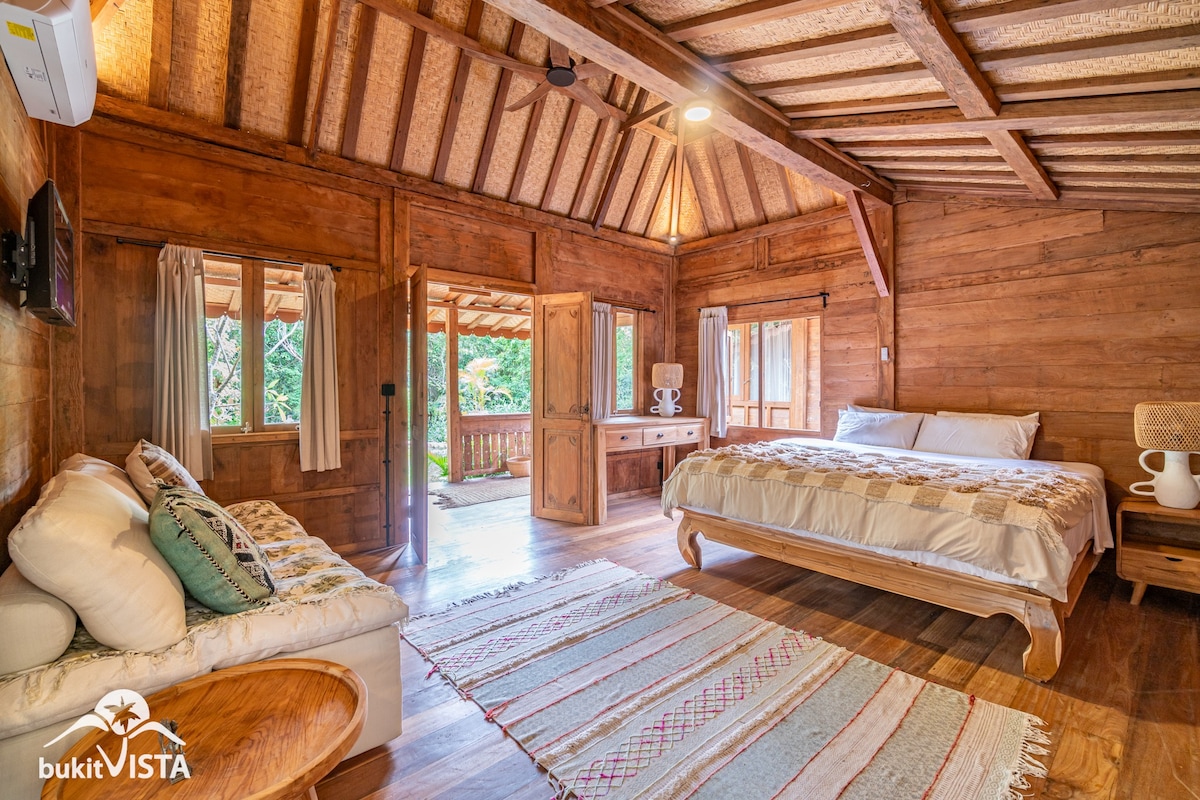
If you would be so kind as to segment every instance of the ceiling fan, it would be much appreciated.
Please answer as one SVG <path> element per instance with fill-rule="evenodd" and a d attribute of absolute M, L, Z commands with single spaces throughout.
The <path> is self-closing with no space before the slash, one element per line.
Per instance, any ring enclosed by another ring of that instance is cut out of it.
<path fill-rule="evenodd" d="M 571 57 L 567 47 L 551 39 L 550 44 L 550 64 L 542 81 L 526 96 L 506 108 L 507 111 L 513 111 L 531 105 L 544 97 L 552 90 L 556 88 L 588 106 L 600 116 L 611 115 L 613 111 L 593 90 L 581 81 L 588 78 L 605 74 L 611 71 L 595 62 L 577 64 Z"/>

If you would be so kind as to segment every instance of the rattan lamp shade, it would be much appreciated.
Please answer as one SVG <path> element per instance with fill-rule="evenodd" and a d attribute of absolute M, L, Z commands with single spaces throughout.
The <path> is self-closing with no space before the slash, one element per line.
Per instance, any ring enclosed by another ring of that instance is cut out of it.
<path fill-rule="evenodd" d="M 1173 451 L 1200 451 L 1200 402 L 1143 402 L 1134 407 L 1135 436 L 1138 446 L 1147 449 Z"/>
<path fill-rule="evenodd" d="M 655 363 L 652 368 L 652 384 L 655 388 L 666 389 L 682 389 L 684 373 L 683 365 L 676 363 Z"/>

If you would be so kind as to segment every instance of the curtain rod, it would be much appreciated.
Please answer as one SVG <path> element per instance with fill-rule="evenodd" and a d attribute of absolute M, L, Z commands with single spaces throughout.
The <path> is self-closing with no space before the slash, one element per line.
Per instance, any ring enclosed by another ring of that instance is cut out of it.
<path fill-rule="evenodd" d="M 276 264 L 292 266 L 303 266 L 303 262 L 269 258 L 263 258 L 241 254 L 218 251 L 201 248 L 204 253 L 216 256 L 243 259 L 251 259 Z M 168 242 L 157 242 L 146 240 L 133 239 L 118 237 L 117 242 L 121 244 L 128 244 L 147 247 L 162 248 Z M 341 272 L 343 267 L 326 264 L 332 271 Z"/>
<path fill-rule="evenodd" d="M 736 308 L 766 304 L 773 304 L 798 300 L 821 298 L 822 302 L 822 307 L 827 308 L 828 304 L 829 292 L 823 291 L 814 294 L 775 300 L 754 301 L 745 303 L 730 304 L 730 306 Z M 703 309 L 703 307 L 698 307 L 698 311 Z"/>
<path fill-rule="evenodd" d="M 593 302 L 605 303 L 620 309 L 642 312 L 653 313 L 657 313 L 656 309 L 644 306 L 626 303 L 621 301 L 611 300 L 597 297 L 593 297 Z"/>

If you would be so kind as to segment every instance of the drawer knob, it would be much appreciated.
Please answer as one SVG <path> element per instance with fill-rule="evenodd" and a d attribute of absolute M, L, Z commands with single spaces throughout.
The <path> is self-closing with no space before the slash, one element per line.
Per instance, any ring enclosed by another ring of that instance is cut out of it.
<path fill-rule="evenodd" d="M 1173 557 L 1167 556 L 1165 557 L 1167 561 L 1179 563 L 1178 562 L 1183 562 L 1183 559 L 1178 557 Z"/>
<path fill-rule="evenodd" d="M 664 437 L 664 434 L 662 433 L 658 433 L 657 435 L 656 433 L 656 438 L 658 438 L 660 439 Z"/>
<path fill-rule="evenodd" d="M 686 435 L 690 436 L 694 435 L 694 431 L 692 430 L 688 430 Z"/>
<path fill-rule="evenodd" d="M 624 441 L 629 439 L 629 436 L 627 435 L 621 435 L 620 438 L 620 440 Z"/>

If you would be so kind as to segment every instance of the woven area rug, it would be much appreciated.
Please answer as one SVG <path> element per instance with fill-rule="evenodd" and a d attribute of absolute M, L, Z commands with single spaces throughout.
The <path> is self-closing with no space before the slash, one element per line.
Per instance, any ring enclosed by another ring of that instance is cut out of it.
<path fill-rule="evenodd" d="M 602 559 L 538 581 L 466 601 L 445 611 L 411 619 L 403 635 L 444 675 L 546 769 L 558 798 L 805 798 L 964 800 L 1019 797 L 1027 776 L 1045 774 L 1035 757 L 1048 741 L 1036 717 L 977 699 L 890 668 L 800 632 L 778 625 Z"/>
<path fill-rule="evenodd" d="M 435 504 L 442 508 L 458 508 L 488 502 L 522 496 L 528 496 L 530 492 L 530 477 L 499 476 L 471 479 L 457 483 L 448 483 L 438 486 L 430 486 L 429 493 L 437 497 Z"/>

